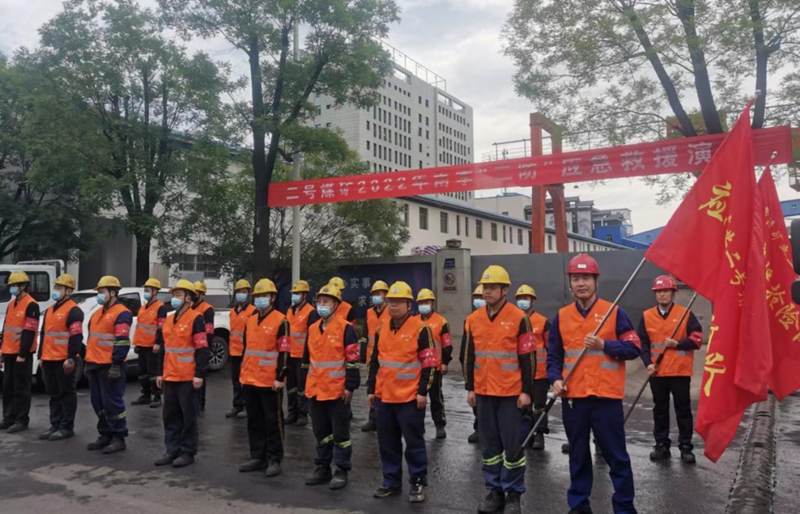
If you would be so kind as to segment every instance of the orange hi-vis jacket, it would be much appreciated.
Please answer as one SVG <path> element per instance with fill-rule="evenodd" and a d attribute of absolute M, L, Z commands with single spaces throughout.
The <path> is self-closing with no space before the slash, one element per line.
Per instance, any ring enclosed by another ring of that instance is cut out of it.
<path fill-rule="evenodd" d="M 438 359 L 437 369 L 441 370 L 443 347 L 452 346 L 451 338 L 449 334 L 442 334 L 442 329 L 447 322 L 445 318 L 434 311 L 426 320 L 420 314 L 420 319 L 431 331 Z"/>
<path fill-rule="evenodd" d="M 2 348 L 0 350 L 4 355 L 10 355 L 19 354 L 20 350 L 20 346 L 23 330 L 29 330 L 34 331 L 34 340 L 31 349 L 32 354 L 38 349 L 38 339 L 39 319 L 35 320 L 26 318 L 26 312 L 30 303 L 37 303 L 30 294 L 26 294 L 21 300 L 14 299 L 8 303 L 3 330 Z"/>
<path fill-rule="evenodd" d="M 415 316 L 409 316 L 397 332 L 392 331 L 390 320 L 381 324 L 378 333 L 379 348 L 378 358 L 379 365 L 375 388 L 375 395 L 385 403 L 407 403 L 416 399 L 423 367 L 431 367 L 435 365 L 435 352 L 432 348 L 428 350 L 429 354 L 424 355 L 419 350 L 419 341 L 420 331 L 427 329 L 421 319 Z"/>
<path fill-rule="evenodd" d="M 374 346 L 376 333 L 381 323 L 388 323 L 390 319 L 388 312 L 388 308 L 384 307 L 379 316 L 374 308 L 367 309 L 367 316 L 366 320 L 368 341 L 367 340 L 366 358 L 365 362 L 369 363 L 370 361 Z"/>
<path fill-rule="evenodd" d="M 128 310 L 122 303 L 117 303 L 105 311 L 102 307 L 98 309 L 91 318 L 89 325 L 89 334 L 86 351 L 86 362 L 98 364 L 112 364 L 112 356 L 117 335 L 115 323 L 119 315 L 123 312 Z"/>
<path fill-rule="evenodd" d="M 137 328 L 135 332 L 133 342 L 134 346 L 152 348 L 155 344 L 158 327 L 158 314 L 159 310 L 164 304 L 160 300 L 155 300 L 150 305 L 146 304 L 141 306 L 138 312 L 137 321 Z"/>
<path fill-rule="evenodd" d="M 62 361 L 68 359 L 68 345 L 70 336 L 82 333 L 82 324 L 78 322 L 73 323 L 74 326 L 68 326 L 68 317 L 71 310 L 78 305 L 72 299 L 68 299 L 55 311 L 55 305 L 52 306 L 45 312 L 44 333 L 41 358 L 44 361 Z"/>
<path fill-rule="evenodd" d="M 342 317 L 332 316 L 323 333 L 322 328 L 323 319 L 318 320 L 309 328 L 308 336 L 309 367 L 306 382 L 305 394 L 309 398 L 315 398 L 319 401 L 335 400 L 343 397 L 345 389 L 346 373 L 346 364 L 352 361 L 353 355 L 358 361 L 358 349 L 357 344 L 352 348 L 346 349 L 344 344 L 345 330 L 350 324 Z M 355 354 L 348 356 L 348 351 Z"/>
<path fill-rule="evenodd" d="M 315 309 L 310 304 L 306 303 L 303 307 L 296 312 L 290 307 L 286 313 L 286 317 L 290 325 L 290 332 L 291 344 L 290 357 L 295 358 L 302 358 L 309 331 L 308 322 L 308 318 Z"/>
<path fill-rule="evenodd" d="M 666 319 L 661 316 L 656 306 L 644 312 L 644 321 L 646 330 L 651 342 L 651 353 L 654 363 L 659 354 L 664 353 L 664 357 L 658 366 L 657 377 L 680 376 L 692 376 L 693 372 L 694 352 L 675 349 L 667 351 L 664 341 L 669 338 L 686 309 L 685 307 L 674 304 Z M 680 340 L 687 337 L 687 329 L 688 315 L 681 324 L 673 339 Z"/>
<path fill-rule="evenodd" d="M 587 350 L 580 364 L 571 376 L 564 396 L 568 398 L 583 398 L 592 396 L 615 399 L 622 399 L 624 395 L 626 376 L 626 366 L 624 360 L 613 359 L 601 350 Z M 563 378 L 574 366 L 577 358 L 583 349 L 586 336 L 593 333 L 611 307 L 611 303 L 598 298 L 585 319 L 573 303 L 560 309 L 558 314 L 560 334 L 563 342 L 564 357 Z M 616 330 L 618 309 L 616 306 L 597 335 L 604 340 L 617 340 Z"/>
<path fill-rule="evenodd" d="M 277 377 L 277 369 L 279 353 L 283 351 L 288 352 L 291 344 L 288 335 L 278 340 L 279 327 L 286 318 L 283 314 L 273 308 L 259 323 L 259 313 L 257 313 L 250 317 L 246 324 L 245 333 L 246 345 L 240 375 L 240 384 L 266 388 L 271 388 Z"/>
<path fill-rule="evenodd" d="M 196 347 L 207 346 L 207 339 L 204 333 L 193 334 L 193 328 L 196 318 L 202 317 L 201 313 L 188 309 L 175 321 L 175 314 L 169 315 L 162 329 L 164 344 L 163 380 L 170 382 L 183 382 L 192 381 L 195 376 L 196 364 L 195 355 Z"/>
<path fill-rule="evenodd" d="M 472 335 L 475 353 L 474 372 L 474 392 L 481 395 L 505 397 L 518 396 L 523 392 L 522 375 L 519 362 L 519 333 L 521 322 L 526 316 L 525 312 L 507 302 L 494 319 L 490 320 L 487 308 L 477 309 L 469 318 L 469 330 Z"/>
<path fill-rule="evenodd" d="M 545 330 L 548 321 L 546 317 L 537 312 L 533 312 L 529 317 L 533 336 L 536 346 L 536 367 L 534 375 L 534 380 L 547 379 L 546 371 L 547 351 L 547 334 Z"/>
<path fill-rule="evenodd" d="M 205 300 L 199 304 L 192 309 L 204 316 L 207 310 L 214 308 Z M 205 325 L 206 332 L 208 339 L 209 344 L 211 343 L 211 339 L 214 333 L 214 326 L 213 322 L 206 322 Z"/>
<path fill-rule="evenodd" d="M 230 332 L 229 355 L 236 357 L 241 357 L 244 349 L 243 344 L 244 331 L 248 319 L 256 313 L 256 308 L 251 304 L 246 304 L 238 313 L 236 307 L 230 311 Z"/>
<path fill-rule="evenodd" d="M 340 304 L 336 311 L 336 315 L 337 315 L 347 320 L 348 317 L 352 309 L 352 305 L 348 302 L 343 300 Z"/>

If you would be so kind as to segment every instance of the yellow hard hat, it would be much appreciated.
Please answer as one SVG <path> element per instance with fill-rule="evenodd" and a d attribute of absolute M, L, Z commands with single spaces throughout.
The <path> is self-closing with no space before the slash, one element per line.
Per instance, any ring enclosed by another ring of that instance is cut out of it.
<path fill-rule="evenodd" d="M 76 282 L 75 278 L 71 275 L 66 273 L 59 276 L 56 280 L 54 284 L 58 285 L 72 289 L 76 289 Z"/>
<path fill-rule="evenodd" d="M 267 279 L 260 279 L 255 285 L 253 292 L 254 295 L 257 294 L 273 293 L 277 294 L 277 290 L 275 284 L 271 280 Z"/>
<path fill-rule="evenodd" d="M 194 282 L 194 288 L 195 292 L 200 292 L 205 293 L 207 292 L 207 288 L 204 282 L 202 281 L 198 281 Z"/>
<path fill-rule="evenodd" d="M 378 280 L 373 283 L 371 290 L 371 294 L 379 291 L 383 291 L 388 292 L 389 288 L 388 284 L 382 280 Z"/>
<path fill-rule="evenodd" d="M 316 296 L 328 296 L 333 298 L 341 302 L 342 299 L 341 290 L 334 285 L 328 284 L 320 289 Z"/>
<path fill-rule="evenodd" d="M 291 290 L 292 293 L 309 292 L 310 292 L 310 287 L 307 281 L 303 280 L 298 280 L 293 286 Z"/>
<path fill-rule="evenodd" d="M 7 281 L 7 285 L 12 285 L 25 283 L 29 283 L 30 279 L 26 273 L 22 271 L 18 271 L 16 272 L 12 272 L 9 276 Z"/>
<path fill-rule="evenodd" d="M 251 289 L 251 285 L 248 281 L 244 279 L 240 279 L 235 283 L 234 290 L 245 289 Z"/>
<path fill-rule="evenodd" d="M 119 281 L 116 277 L 112 276 L 102 276 L 94 290 L 97 290 L 103 288 L 116 288 L 120 289 L 122 287 Z"/>
<path fill-rule="evenodd" d="M 330 279 L 328 284 L 336 286 L 338 289 L 343 290 L 346 288 L 345 283 L 343 279 L 339 277 L 334 277 Z"/>
<path fill-rule="evenodd" d="M 155 278 L 149 278 L 145 283 L 143 287 L 150 287 L 155 288 L 160 290 L 162 288 L 161 285 L 160 280 L 159 280 Z"/>
<path fill-rule="evenodd" d="M 483 273 L 479 282 L 481 284 L 493 284 L 510 285 L 511 283 L 510 278 L 507 272 L 503 267 L 496 265 L 490 265 Z"/>
<path fill-rule="evenodd" d="M 192 293 L 196 293 L 196 286 L 190 280 L 184 279 L 180 279 L 175 286 L 171 288 L 169 292 L 172 293 L 177 290 L 184 290 L 188 291 Z"/>
<path fill-rule="evenodd" d="M 399 281 L 392 284 L 386 297 L 389 299 L 401 299 L 414 300 L 413 293 L 411 287 L 407 283 L 402 281 Z"/>
<path fill-rule="evenodd" d="M 472 294 L 473 298 L 474 296 L 478 296 L 482 297 L 483 291 L 483 285 L 481 284 L 479 284 L 475 289 Z"/>
<path fill-rule="evenodd" d="M 418 293 L 416 300 L 417 302 L 430 300 L 433 301 L 436 299 L 434 293 L 429 289 L 423 287 Z"/>
<path fill-rule="evenodd" d="M 535 291 L 531 286 L 524 284 L 517 289 L 515 297 L 524 296 L 532 296 L 535 300 L 537 297 Z"/>

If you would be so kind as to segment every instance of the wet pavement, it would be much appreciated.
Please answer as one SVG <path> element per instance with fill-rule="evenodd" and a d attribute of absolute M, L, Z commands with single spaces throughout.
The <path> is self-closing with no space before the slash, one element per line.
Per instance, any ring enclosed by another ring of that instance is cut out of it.
<path fill-rule="evenodd" d="M 375 434 L 359 432 L 366 415 L 365 389 L 356 392 L 353 427 L 354 466 L 349 487 L 333 493 L 324 486 L 308 487 L 302 481 L 313 468 L 314 442 L 311 427 L 286 426 L 284 473 L 270 480 L 261 473 L 239 474 L 237 466 L 248 459 L 245 420 L 224 419 L 232 395 L 226 369 L 209 378 L 207 411 L 201 422 L 200 450 L 197 463 L 185 469 L 155 468 L 152 462 L 164 453 L 160 410 L 131 406 L 129 402 L 138 396 L 138 384 L 130 380 L 126 396 L 130 434 L 127 452 L 108 456 L 84 450 L 96 436 L 87 389 L 81 389 L 75 439 L 59 442 L 37 441 L 36 435 L 47 428 L 47 397 L 40 393 L 34 395 L 31 429 L 20 434 L 0 434 L 0 513 L 100 513 L 104 514 L 258 512 L 425 512 L 436 513 L 475 512 L 478 500 L 485 494 L 480 468 L 480 448 L 465 441 L 472 428 L 472 417 L 460 377 L 452 374 L 445 379 L 448 439 L 435 440 L 433 423 L 427 418 L 429 485 L 425 504 L 409 505 L 405 495 L 377 501 L 371 494 L 381 481 L 379 457 Z M 627 426 L 628 446 L 633 462 L 639 513 L 660 514 L 723 513 L 736 470 L 744 428 L 735 442 L 716 465 L 702 457 L 702 442 L 697 438 L 698 465 L 684 466 L 674 449 L 671 461 L 652 463 L 647 459 L 652 446 L 649 390 Z M 569 482 L 567 457 L 559 450 L 565 438 L 560 422 L 560 404 L 555 405 L 545 452 L 528 451 L 527 492 L 523 497 L 524 512 L 567 513 L 566 492 Z M 779 406 L 778 476 L 775 513 L 800 512 L 800 501 L 794 489 L 800 469 L 800 432 L 793 420 L 799 419 L 800 399 L 792 397 Z M 595 514 L 611 512 L 610 496 L 613 492 L 605 463 L 596 462 L 592 503 Z M 641 370 L 630 370 L 627 392 L 633 396 L 641 383 Z"/>

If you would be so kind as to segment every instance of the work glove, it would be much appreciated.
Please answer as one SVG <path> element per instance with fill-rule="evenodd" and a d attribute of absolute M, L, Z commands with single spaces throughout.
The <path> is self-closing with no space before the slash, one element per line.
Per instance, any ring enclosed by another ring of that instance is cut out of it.
<path fill-rule="evenodd" d="M 121 370 L 119 365 L 117 364 L 112 364 L 112 365 L 109 370 L 108 375 L 109 380 L 116 380 L 120 378 L 121 376 Z"/>

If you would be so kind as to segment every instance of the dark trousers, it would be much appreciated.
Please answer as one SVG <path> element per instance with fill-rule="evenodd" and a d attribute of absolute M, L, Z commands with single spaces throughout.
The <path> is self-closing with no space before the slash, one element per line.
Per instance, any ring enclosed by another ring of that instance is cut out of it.
<path fill-rule="evenodd" d="M 121 437 L 127 437 L 128 433 L 126 419 L 126 412 L 124 398 L 127 373 L 127 365 L 123 363 L 120 367 L 121 377 L 111 381 L 108 376 L 110 365 L 101 365 L 87 371 L 90 388 L 92 406 L 98 417 L 97 430 L 102 435 L 111 435 Z"/>
<path fill-rule="evenodd" d="M 589 499 L 593 484 L 592 461 L 590 446 L 590 431 L 593 433 L 609 467 L 609 474 L 615 490 L 612 500 L 613 513 L 636 514 L 634 503 L 634 482 L 630 459 L 626 447 L 623 409 L 621 400 L 590 397 L 562 401 L 562 419 L 570 446 L 570 469 L 571 483 L 568 493 L 568 503 L 571 508 L 581 512 L 588 512 L 590 508 Z"/>
<path fill-rule="evenodd" d="M 409 483 L 414 484 L 421 484 L 427 487 L 427 455 L 424 437 L 424 424 L 425 410 L 417 409 L 416 400 L 406 403 L 384 403 L 379 398 L 375 398 L 374 403 L 376 413 L 378 442 L 383 474 L 383 487 L 398 489 L 402 487 L 403 439 L 406 445 L 405 458 L 410 476 Z"/>
<path fill-rule="evenodd" d="M 446 420 L 442 383 L 443 377 L 441 371 L 437 370 L 435 373 L 434 378 L 429 390 L 430 406 L 431 416 L 436 427 L 442 427 L 446 426 Z"/>
<path fill-rule="evenodd" d="M 194 389 L 194 395 L 197 405 L 196 407 L 198 411 L 205 411 L 206 399 L 206 380 L 204 380 L 203 385 L 198 389 Z"/>
<path fill-rule="evenodd" d="M 240 374 L 243 356 L 230 356 L 229 361 L 231 365 L 231 377 L 233 389 L 233 399 L 232 404 L 235 409 L 243 410 L 245 407 L 245 399 L 244 394 L 240 380 Z"/>
<path fill-rule="evenodd" d="M 4 366 L 3 375 L 3 390 L 2 394 L 3 404 L 3 420 L 7 423 L 17 423 L 27 426 L 29 422 L 29 415 L 31 403 L 31 394 L 33 359 L 33 355 L 29 354 L 23 363 L 16 363 L 17 354 L 2 354 Z"/>
<path fill-rule="evenodd" d="M 141 394 L 148 397 L 160 397 L 162 393 L 156 384 L 156 378 L 158 374 L 158 362 L 159 354 L 154 353 L 152 347 L 138 347 L 138 378 L 141 388 Z"/>
<path fill-rule="evenodd" d="M 523 423 L 523 411 L 517 407 L 518 396 L 502 397 L 496 396 L 476 395 L 478 412 L 478 428 L 483 461 L 483 473 L 487 489 L 505 492 L 514 491 L 520 493 L 525 493 L 525 484 L 524 480 L 526 464 L 525 454 L 522 445 L 526 435 Z"/>
<path fill-rule="evenodd" d="M 57 361 L 41 361 L 42 374 L 46 391 L 50 398 L 49 402 L 50 414 L 50 424 L 52 429 L 73 430 L 75 416 L 77 408 L 77 366 L 68 376 L 63 370 L 64 359 Z"/>
<path fill-rule="evenodd" d="M 286 380 L 288 408 L 288 415 L 291 417 L 308 416 L 309 410 L 305 393 L 306 375 L 306 371 L 301 368 L 302 358 L 296 358 L 290 357 L 288 363 L 288 374 Z"/>
<path fill-rule="evenodd" d="M 243 385 L 247 412 L 247 426 L 251 458 L 269 462 L 281 462 L 283 457 L 283 424 L 282 391 L 274 391 L 269 388 Z"/>
<path fill-rule="evenodd" d="M 530 424 L 531 428 L 541 415 L 544 413 L 544 417 L 541 423 L 537 429 L 537 433 L 549 434 L 548 421 L 548 416 L 545 412 L 547 401 L 548 401 L 547 394 L 550 389 L 550 381 L 546 378 L 534 380 L 532 394 L 532 414 Z"/>
<path fill-rule="evenodd" d="M 162 417 L 164 424 L 165 442 L 167 454 L 175 455 L 182 453 L 194 456 L 197 451 L 199 435 L 197 405 L 192 381 L 163 381 L 163 406 Z"/>
<path fill-rule="evenodd" d="M 670 430 L 670 394 L 672 395 L 679 432 L 679 448 L 692 451 L 693 421 L 690 396 L 690 385 L 691 377 L 654 377 L 649 380 L 654 402 L 653 414 L 654 422 L 654 436 L 657 444 L 671 447 Z"/>
<path fill-rule="evenodd" d="M 339 469 L 350 471 L 352 467 L 351 463 L 352 445 L 350 437 L 350 421 L 349 410 L 343 399 L 319 401 L 312 397 L 310 404 L 311 419 L 313 432 L 317 441 L 317 456 L 315 460 L 315 465 L 330 466 L 333 461 Z"/>
<path fill-rule="evenodd" d="M 478 421 L 477 406 L 472 408 L 473 413 L 474 417 L 473 426 L 473 430 L 477 431 L 478 429 Z"/>

